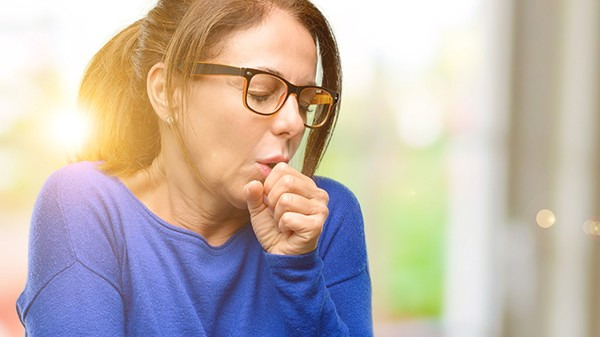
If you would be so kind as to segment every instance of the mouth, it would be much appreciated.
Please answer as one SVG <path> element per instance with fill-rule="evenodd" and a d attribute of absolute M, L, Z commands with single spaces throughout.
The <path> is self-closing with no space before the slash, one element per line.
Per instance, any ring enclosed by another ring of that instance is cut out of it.
<path fill-rule="evenodd" d="M 263 178 L 266 178 L 274 168 L 275 166 L 281 162 L 289 163 L 289 159 L 287 157 L 283 156 L 279 155 L 281 156 L 272 156 L 268 158 L 258 161 L 259 167 L 262 173 Z"/>
<path fill-rule="evenodd" d="M 269 167 L 271 169 L 272 169 L 278 164 L 282 162 L 287 163 L 289 163 L 289 159 L 287 156 L 279 155 L 278 156 L 274 156 L 260 160 L 257 162 L 259 163 Z"/>

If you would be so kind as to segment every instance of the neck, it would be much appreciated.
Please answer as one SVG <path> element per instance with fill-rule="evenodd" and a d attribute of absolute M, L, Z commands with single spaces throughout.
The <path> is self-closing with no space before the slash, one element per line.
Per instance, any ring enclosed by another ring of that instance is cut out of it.
<path fill-rule="evenodd" d="M 197 233 L 204 237 L 211 246 L 219 246 L 226 242 L 231 236 L 250 220 L 247 211 L 236 208 L 225 200 L 212 193 L 185 167 L 171 167 L 167 169 L 163 164 L 163 158 L 160 154 L 150 167 L 140 171 L 132 176 L 123 179 L 124 183 L 143 204 L 160 218 L 173 225 L 187 229 Z"/>

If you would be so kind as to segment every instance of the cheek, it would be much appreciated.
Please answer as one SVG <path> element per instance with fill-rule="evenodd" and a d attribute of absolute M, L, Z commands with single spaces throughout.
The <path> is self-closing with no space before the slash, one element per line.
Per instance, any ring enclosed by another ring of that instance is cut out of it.
<path fill-rule="evenodd" d="M 192 148 L 190 150 L 196 158 L 209 158 L 217 164 L 229 165 L 233 160 L 242 158 L 253 149 L 254 145 L 261 139 L 261 133 L 252 113 L 245 110 L 239 97 L 230 95 L 225 96 L 212 92 L 198 93 L 190 98 L 185 119 L 187 140 Z"/>

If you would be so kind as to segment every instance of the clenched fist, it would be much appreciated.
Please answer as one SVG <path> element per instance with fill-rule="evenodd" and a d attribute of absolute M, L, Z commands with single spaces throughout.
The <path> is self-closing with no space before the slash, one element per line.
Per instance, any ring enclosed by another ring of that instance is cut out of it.
<path fill-rule="evenodd" d="M 245 195 L 251 219 L 252 226 L 256 236 L 265 251 L 272 254 L 293 255 L 305 254 L 315 250 L 325 221 L 328 215 L 328 203 L 329 197 L 327 192 L 317 187 L 314 181 L 285 163 L 278 163 L 266 178 L 264 185 L 259 181 L 254 180 L 245 185 Z"/>

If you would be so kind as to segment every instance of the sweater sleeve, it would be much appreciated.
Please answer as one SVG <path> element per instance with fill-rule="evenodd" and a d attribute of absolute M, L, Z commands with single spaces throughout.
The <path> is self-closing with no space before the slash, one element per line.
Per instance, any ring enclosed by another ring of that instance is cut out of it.
<path fill-rule="evenodd" d="M 285 318 L 289 336 L 372 336 L 371 289 L 368 267 L 362 214 L 357 200 L 349 190 L 337 182 L 323 178 L 318 178 L 317 183 L 330 194 L 330 215 L 324 226 L 317 250 L 311 253 L 299 256 L 287 256 L 266 254 L 277 291 L 282 312 Z"/>
<path fill-rule="evenodd" d="M 80 260 L 73 237 L 77 237 L 69 223 L 77 220 L 65 215 L 71 212 L 65 208 L 79 207 L 80 212 L 84 212 L 85 204 L 77 193 L 67 193 L 61 186 L 63 172 L 59 171 L 49 178 L 38 197 L 32 218 L 30 232 L 28 277 L 25 289 L 17 301 L 17 309 L 19 317 L 25 328 L 27 336 L 124 336 L 124 323 L 123 304 L 115 283 L 107 273 L 98 272 L 91 260 Z M 102 244 L 102 239 L 89 237 L 90 242 L 94 240 Z M 90 230 L 89 235 L 94 236 L 94 230 Z M 99 259 L 106 259 L 106 256 L 98 256 Z"/>

